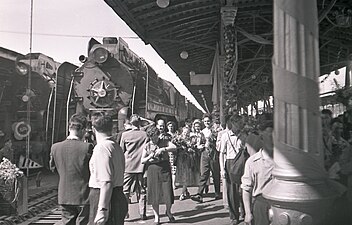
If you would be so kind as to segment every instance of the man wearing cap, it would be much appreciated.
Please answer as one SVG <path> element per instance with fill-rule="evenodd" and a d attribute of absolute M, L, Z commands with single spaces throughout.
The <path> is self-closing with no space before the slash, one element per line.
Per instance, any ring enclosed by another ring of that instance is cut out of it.
<path fill-rule="evenodd" d="M 75 114 L 70 118 L 69 125 L 69 135 L 64 141 L 56 143 L 51 147 L 50 167 L 53 172 L 56 168 L 59 175 L 58 198 L 58 202 L 61 206 L 62 224 L 88 224 L 89 220 L 89 200 L 88 202 L 89 192 L 88 184 L 89 178 L 89 168 L 88 163 L 91 156 L 93 147 L 91 144 L 83 142 L 82 139 L 84 137 L 87 120 L 85 116 L 80 114 Z"/>
<path fill-rule="evenodd" d="M 140 130 L 141 120 L 138 114 L 133 114 L 130 118 L 130 125 L 129 129 L 122 133 L 121 138 L 120 145 L 124 153 L 126 162 L 124 178 L 124 193 L 127 199 L 131 198 L 130 197 L 130 193 L 135 192 L 140 195 L 139 204 L 139 212 L 141 220 L 146 220 L 146 190 L 143 177 L 144 168 L 144 164 L 141 163 L 142 154 L 144 149 L 147 142 L 147 135 L 145 131 Z"/>
<path fill-rule="evenodd" d="M 245 222 L 249 224 L 260 225 L 269 225 L 270 223 L 268 216 L 268 211 L 270 207 L 269 203 L 262 197 L 263 190 L 272 179 L 272 171 L 274 167 L 273 154 L 273 140 L 272 136 L 273 130 L 273 122 L 271 114 L 261 114 L 258 119 L 259 125 L 258 127 L 260 136 L 262 140 L 262 148 L 256 153 L 248 158 L 245 165 L 245 170 L 241 180 L 242 182 L 241 187 L 243 191 L 243 199 L 245 210 Z"/>

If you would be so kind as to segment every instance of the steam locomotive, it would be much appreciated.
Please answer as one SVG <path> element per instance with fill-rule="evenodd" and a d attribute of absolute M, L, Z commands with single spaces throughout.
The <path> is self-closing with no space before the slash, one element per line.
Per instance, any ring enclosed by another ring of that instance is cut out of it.
<path fill-rule="evenodd" d="M 168 121 L 173 121 L 179 123 L 183 121 L 187 118 L 200 117 L 203 113 L 191 103 L 186 100 L 171 83 L 158 77 L 157 73 L 141 58 L 129 49 L 128 44 L 122 39 L 108 37 L 103 39 L 103 44 L 92 38 L 88 44 L 88 57 L 81 55 L 79 58 L 83 65 L 71 71 L 64 64 L 59 67 L 58 76 L 67 81 L 71 79 L 70 85 L 67 92 L 69 101 L 67 109 L 67 115 L 77 112 L 82 112 L 88 115 L 95 111 L 103 111 L 111 115 L 116 123 L 116 129 L 120 131 L 123 127 L 123 120 L 131 113 L 136 113 L 147 119 L 155 120 L 162 118 Z"/>
<path fill-rule="evenodd" d="M 104 111 L 113 117 L 115 132 L 122 130 L 124 119 L 132 113 L 137 113 L 143 117 L 152 120 L 162 119 L 174 121 L 179 124 L 187 118 L 201 117 L 202 112 L 180 94 L 171 83 L 159 78 L 157 74 L 145 61 L 130 50 L 126 42 L 120 38 L 104 38 L 102 44 L 92 38 L 88 44 L 88 56 L 79 56 L 83 64 L 79 67 L 68 62 L 60 63 L 55 62 L 52 58 L 40 53 L 35 53 L 24 55 L 0 47 L 0 149 L 6 138 L 11 138 L 17 156 L 16 160 L 20 167 L 26 167 L 27 163 L 31 163 L 32 167 L 46 166 L 51 144 L 64 139 L 67 135 L 68 119 L 73 113 L 82 112 L 88 116 L 95 111 Z M 30 135 L 29 158 L 23 159 L 27 154 L 26 139 Z M 28 75 L 31 71 L 31 85 L 28 89 Z M 31 122 L 26 121 L 29 113 Z M 22 160 L 18 159 L 22 154 Z"/>
<path fill-rule="evenodd" d="M 21 168 L 25 168 L 29 164 L 31 168 L 40 168 L 47 163 L 49 156 L 49 145 L 51 141 L 52 114 L 53 110 L 52 104 L 53 90 L 56 80 L 56 72 L 60 64 L 56 62 L 51 58 L 39 53 L 24 55 L 18 53 L 4 48 L 0 48 L 0 148 L 4 145 L 4 141 L 11 139 L 13 144 L 12 147 L 14 151 L 14 160 Z M 24 157 L 27 155 L 26 137 L 30 135 L 29 159 Z M 28 75 L 31 71 L 31 85 L 28 89 Z M 30 116 L 30 122 L 26 119 Z"/>

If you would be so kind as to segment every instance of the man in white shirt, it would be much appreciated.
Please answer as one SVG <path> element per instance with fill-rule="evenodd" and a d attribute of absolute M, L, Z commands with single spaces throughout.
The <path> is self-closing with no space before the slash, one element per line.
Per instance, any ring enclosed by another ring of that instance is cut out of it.
<path fill-rule="evenodd" d="M 90 224 L 104 224 L 108 221 L 115 225 L 124 225 L 124 219 L 127 213 L 127 200 L 123 193 L 123 188 L 125 165 L 125 160 L 123 152 L 120 146 L 115 142 L 111 136 L 112 128 L 112 118 L 104 113 L 98 112 L 91 116 L 93 130 L 96 136 L 97 144 L 94 148 L 92 157 L 89 163 L 91 176 L 89 180 L 90 194 Z"/>
<path fill-rule="evenodd" d="M 243 126 L 241 122 L 242 121 L 240 117 L 235 118 L 233 116 L 227 123 L 228 131 L 221 136 L 220 145 L 220 162 L 221 176 L 226 178 L 227 196 L 229 213 L 230 215 L 231 225 L 237 225 L 239 221 L 239 210 L 241 198 L 240 199 L 239 191 L 240 181 L 231 173 L 231 169 L 234 165 L 236 156 L 239 152 L 245 148 L 244 143 L 241 138 L 241 130 Z"/>
<path fill-rule="evenodd" d="M 266 113 L 259 116 L 258 121 L 259 126 L 258 127 L 260 136 L 262 140 L 262 148 L 248 159 L 245 166 L 244 174 L 242 177 L 242 182 L 241 187 L 243 191 L 243 199 L 245 210 L 245 221 L 247 224 L 262 225 L 270 225 L 269 214 L 268 213 L 270 206 L 267 200 L 262 197 L 263 190 L 271 181 L 273 177 L 272 174 L 275 164 L 273 160 L 273 119 L 271 114 Z"/>
<path fill-rule="evenodd" d="M 210 176 L 210 172 L 212 173 L 214 185 L 215 193 L 215 199 L 221 199 L 220 190 L 220 171 L 219 158 L 219 154 L 216 149 L 216 134 L 211 128 L 212 118 L 210 114 L 203 114 L 203 121 L 205 128 L 201 131 L 204 135 L 206 140 L 204 149 L 201 155 L 201 172 L 200 183 L 197 194 L 191 197 L 192 201 L 203 202 L 203 198 L 202 196 L 207 184 L 208 180 Z"/>

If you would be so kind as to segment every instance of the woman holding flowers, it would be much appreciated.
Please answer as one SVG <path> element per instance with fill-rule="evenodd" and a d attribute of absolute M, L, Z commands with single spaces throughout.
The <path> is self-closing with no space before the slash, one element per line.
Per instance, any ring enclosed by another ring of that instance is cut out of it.
<path fill-rule="evenodd" d="M 151 129 L 147 132 L 150 140 L 146 145 L 146 147 L 143 152 L 141 162 L 147 165 L 147 198 L 148 204 L 152 206 L 154 214 L 154 224 L 156 225 L 160 224 L 159 207 L 160 204 L 166 204 L 166 214 L 168 217 L 170 222 L 176 221 L 171 212 L 171 207 L 174 202 L 174 195 L 172 186 L 171 171 L 168 152 L 176 151 L 176 147 L 170 140 L 170 138 L 164 130 L 165 124 L 163 120 L 158 120 L 156 126 L 157 129 Z"/>
<path fill-rule="evenodd" d="M 190 132 L 190 127 L 182 127 L 182 133 L 173 139 L 173 143 L 177 146 L 178 150 L 178 155 L 176 175 L 176 181 L 182 185 L 182 192 L 179 198 L 181 201 L 185 199 L 190 198 L 190 194 L 187 189 L 188 186 L 198 186 L 199 182 L 200 173 L 199 169 L 200 151 L 197 147 L 197 139 L 194 135 L 191 139 Z"/>

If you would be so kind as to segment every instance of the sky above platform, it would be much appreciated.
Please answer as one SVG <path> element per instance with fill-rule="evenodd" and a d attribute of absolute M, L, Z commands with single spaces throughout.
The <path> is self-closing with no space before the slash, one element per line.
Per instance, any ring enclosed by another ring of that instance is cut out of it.
<path fill-rule="evenodd" d="M 103 0 L 34 0 L 33 8 L 32 43 L 32 52 L 39 52 L 51 57 L 56 61 L 61 63 L 67 61 L 79 66 L 81 64 L 78 59 L 79 55 L 87 55 L 87 47 L 89 39 L 93 37 L 101 42 L 103 37 L 122 37 L 129 45 L 130 49 L 138 55 L 146 60 L 149 65 L 163 78 L 171 82 L 188 99 L 199 107 L 199 105 L 192 95 L 176 75 L 158 54 L 154 50 L 150 45 L 145 45 L 143 41 L 125 24 Z M 26 54 L 30 52 L 30 20 L 31 16 L 30 11 L 31 7 L 30 0 L 0 0 L 0 46 L 22 54 Z"/>

